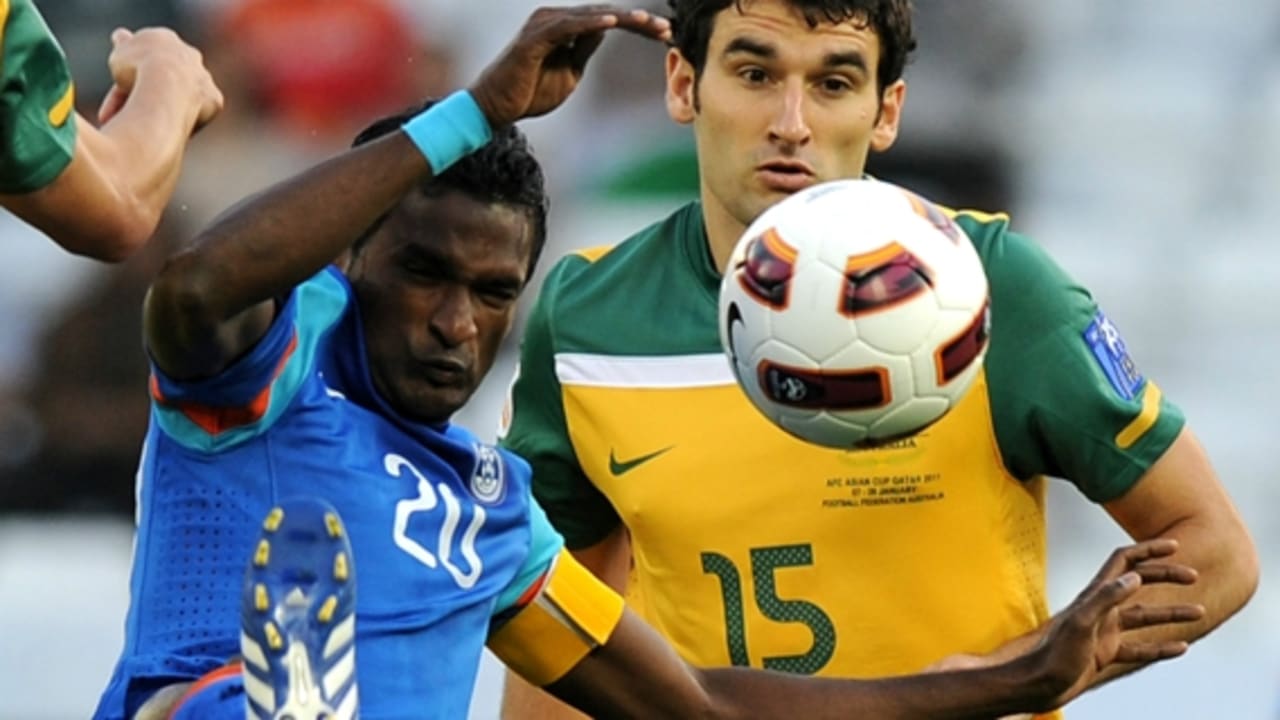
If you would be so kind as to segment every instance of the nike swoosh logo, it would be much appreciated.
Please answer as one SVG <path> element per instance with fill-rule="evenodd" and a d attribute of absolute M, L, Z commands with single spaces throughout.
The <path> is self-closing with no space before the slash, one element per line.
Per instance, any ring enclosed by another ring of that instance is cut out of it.
<path fill-rule="evenodd" d="M 638 467 L 643 464 L 660 456 L 673 449 L 675 446 L 670 446 L 633 459 L 623 461 L 619 461 L 616 457 L 615 452 L 611 450 L 609 465 L 610 472 L 615 476 L 620 476 Z"/>

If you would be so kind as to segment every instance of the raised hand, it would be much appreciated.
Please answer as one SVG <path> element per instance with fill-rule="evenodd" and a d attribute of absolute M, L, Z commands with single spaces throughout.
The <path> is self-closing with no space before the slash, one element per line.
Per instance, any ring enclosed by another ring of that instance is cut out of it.
<path fill-rule="evenodd" d="M 151 74 L 162 74 L 171 76 L 171 86 L 189 94 L 190 100 L 196 111 L 194 130 L 201 128 L 220 112 L 225 99 L 204 64 L 201 53 L 168 28 L 142 28 L 136 32 L 119 27 L 110 34 L 113 48 L 107 61 L 114 83 L 98 109 L 98 124 L 105 124 L 121 110 L 139 82 L 148 82 L 147 77 Z"/>
<path fill-rule="evenodd" d="M 1060 706 L 1087 689 L 1103 669 L 1114 663 L 1151 662 L 1177 657 L 1185 652 L 1188 646 L 1184 641 L 1145 640 L 1125 635 L 1126 631 L 1175 623 L 1195 622 L 1204 615 L 1204 607 L 1196 605 L 1121 606 L 1144 584 L 1156 583 L 1193 584 L 1197 577 L 1195 570 L 1181 564 L 1156 562 L 1177 552 L 1177 541 L 1162 538 L 1116 549 L 1085 589 L 1071 604 L 1052 619 L 1039 646 L 1031 652 L 1040 664 L 1040 674 L 1050 701 L 1044 709 Z"/>
<path fill-rule="evenodd" d="M 588 60 L 600 44 L 607 30 L 621 29 L 662 41 L 669 41 L 671 32 L 668 20 L 642 10 L 627 10 L 608 5 L 590 5 L 570 8 L 541 8 L 532 15 L 513 41 L 494 62 L 487 67 L 469 91 L 493 127 L 502 127 L 523 118 L 542 115 L 558 107 L 578 85 Z"/>

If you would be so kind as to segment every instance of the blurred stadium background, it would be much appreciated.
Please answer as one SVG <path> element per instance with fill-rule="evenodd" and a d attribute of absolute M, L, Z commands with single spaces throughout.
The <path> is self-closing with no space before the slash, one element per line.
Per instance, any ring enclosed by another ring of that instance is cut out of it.
<path fill-rule="evenodd" d="M 910 89 L 903 139 L 873 170 L 947 204 L 1012 210 L 1016 226 L 1039 240 L 1094 293 L 1125 335 L 1141 368 L 1185 408 L 1255 534 L 1264 561 L 1262 590 L 1242 613 L 1179 660 L 1109 685 L 1077 701 L 1068 716 L 1077 720 L 1120 718 L 1280 718 L 1280 594 L 1270 576 L 1280 573 L 1280 487 L 1273 478 L 1271 446 L 1280 423 L 1275 357 L 1280 354 L 1280 284 L 1275 278 L 1280 181 L 1280 5 L 1242 0 L 1126 0 L 917 0 L 921 49 L 908 74 Z M 6 262 L 0 264 L 0 618 L 0 719 L 59 720 L 88 717 L 118 651 L 127 596 L 133 467 L 147 417 L 138 312 L 142 291 L 163 256 L 232 201 L 343 147 L 356 128 L 380 112 L 465 83 L 508 41 L 534 3 L 522 0 L 50 0 L 38 3 L 71 57 L 87 116 L 106 89 L 107 35 L 114 25 L 172 24 L 202 47 L 228 97 L 227 112 L 193 142 L 180 190 L 150 251 L 120 267 L 108 268 L 70 258 L 8 216 L 0 215 Z M 690 196 L 694 183 L 689 138 L 664 118 L 659 48 L 625 38 L 609 39 L 578 96 L 552 117 L 525 124 L 547 166 L 555 203 L 549 260 L 576 246 L 615 242 Z M 1122 535 L 1103 513 L 1057 482 L 1050 500 L 1051 594 L 1055 609 L 1065 604 Z M 461 421 L 491 436 L 514 359 L 515 338 Z M 472 718 L 496 718 L 501 672 L 486 659 Z"/>

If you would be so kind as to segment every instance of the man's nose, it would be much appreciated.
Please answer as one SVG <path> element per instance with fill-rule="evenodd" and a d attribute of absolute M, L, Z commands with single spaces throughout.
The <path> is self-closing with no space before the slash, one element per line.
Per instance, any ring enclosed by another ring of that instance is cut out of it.
<path fill-rule="evenodd" d="M 792 145 L 803 145 L 811 138 L 811 131 L 805 115 L 807 102 L 803 83 L 798 80 L 786 83 L 781 92 L 780 103 L 769 129 L 771 139 Z"/>
<path fill-rule="evenodd" d="M 446 345 L 455 346 L 462 344 L 474 338 L 478 333 L 478 327 L 476 322 L 474 302 L 470 291 L 467 287 L 457 286 L 448 288 L 442 291 L 439 302 L 431 316 L 431 328 Z"/>

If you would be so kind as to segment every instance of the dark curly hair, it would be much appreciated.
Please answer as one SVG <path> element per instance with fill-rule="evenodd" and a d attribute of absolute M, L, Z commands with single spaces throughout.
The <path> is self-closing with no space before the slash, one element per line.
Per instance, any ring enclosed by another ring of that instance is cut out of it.
<path fill-rule="evenodd" d="M 881 53 L 878 64 L 877 87 L 881 90 L 901 78 L 910 53 L 916 49 L 916 40 L 913 33 L 911 0 L 785 0 L 788 4 L 801 12 L 811 27 L 825 21 L 835 23 L 853 21 L 860 27 L 870 27 L 880 39 Z M 696 75 L 700 77 L 707 61 L 708 46 L 716 15 L 732 5 L 740 9 L 753 0 L 668 0 L 673 16 L 674 45 L 693 67 Z"/>
<path fill-rule="evenodd" d="M 545 244 L 550 201 L 546 192 L 543 172 L 524 134 L 513 125 L 495 131 L 493 138 L 485 147 L 460 159 L 439 175 L 422 181 L 417 190 L 428 196 L 437 196 L 449 191 L 459 191 L 479 201 L 500 203 L 514 206 L 528 213 L 534 235 L 526 277 L 530 279 Z M 355 137 L 351 147 L 356 147 L 395 131 L 410 119 L 433 106 L 439 100 L 431 99 L 420 106 L 376 120 Z M 384 213 L 352 245 L 352 254 L 356 255 L 387 218 Z"/>

